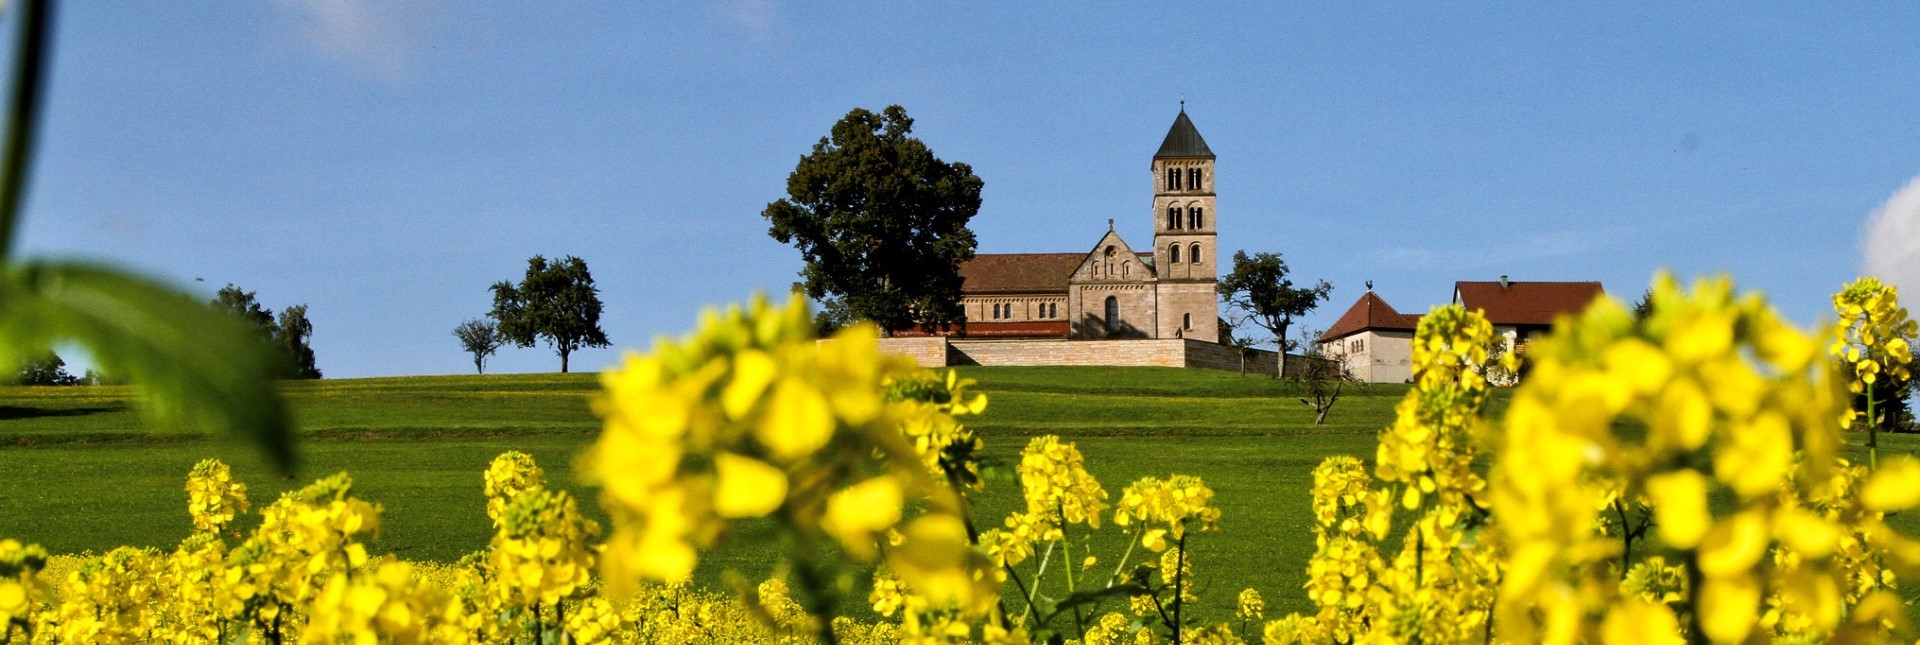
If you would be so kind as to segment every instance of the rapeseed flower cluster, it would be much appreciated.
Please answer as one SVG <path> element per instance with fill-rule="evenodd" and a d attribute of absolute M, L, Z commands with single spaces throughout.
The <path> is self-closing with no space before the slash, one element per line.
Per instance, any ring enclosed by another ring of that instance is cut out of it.
<path fill-rule="evenodd" d="M 405 644 L 810 642 L 817 623 L 789 594 L 779 578 L 761 583 L 751 598 L 740 598 L 692 590 L 683 585 L 646 585 L 622 600 L 606 596 L 595 582 L 572 575 L 592 571 L 591 554 L 598 548 L 568 495 L 535 486 L 522 489 L 507 507 L 494 547 L 451 565 L 352 555 L 377 522 L 378 506 L 353 497 L 351 480 L 337 475 L 287 494 L 260 513 L 277 516 L 232 548 L 218 532 L 196 532 L 171 552 L 122 547 L 99 556 L 48 556 L 41 547 L 0 539 L 0 642 L 44 644 L 111 643 L 401 643 Z M 912 642 L 902 625 L 858 623 L 840 616 L 831 627 L 841 642 L 867 644 Z M 525 455 L 505 455 L 493 465 L 515 464 L 527 473 L 538 470 Z M 1025 642 L 1003 629 L 982 632 L 996 642 Z M 966 625 L 967 616 L 950 608 L 948 624 Z M 226 469 L 201 464 L 195 472 Z M 489 468 L 490 479 L 503 469 Z"/>
<path fill-rule="evenodd" d="M 23 545 L 14 539 L 0 539 L 0 641 L 10 640 L 16 630 L 31 632 L 31 613 L 39 602 L 51 594 L 48 584 L 37 575 L 46 565 L 48 553 L 38 545 Z"/>
<path fill-rule="evenodd" d="M 1912 378 L 1909 367 L 1913 359 L 1913 341 L 1920 332 L 1920 326 L 1898 302 L 1897 288 L 1872 277 L 1863 277 L 1846 286 L 1832 297 L 1838 318 L 1834 328 L 1834 338 L 1828 352 L 1844 361 L 1852 368 L 1848 382 L 1849 390 L 1860 395 L 1874 384 L 1883 373 L 1902 381 Z"/>
<path fill-rule="evenodd" d="M 1107 507 L 1108 492 L 1086 470 L 1083 457 L 1073 444 L 1062 442 L 1055 436 L 1034 437 L 1023 451 L 1017 469 L 1026 507 L 1025 515 L 1041 534 L 1043 540 L 1059 539 L 1058 533 L 1063 525 L 1082 524 L 1095 531 L 1100 528 L 1102 514 Z"/>
<path fill-rule="evenodd" d="M 1885 284 L 1873 277 L 1863 277 L 1847 285 L 1832 297 L 1838 318 L 1834 326 L 1829 354 L 1843 363 L 1848 389 L 1856 396 L 1844 415 L 1843 426 L 1851 427 L 1864 415 L 1868 432 L 1868 467 L 1878 468 L 1878 432 L 1885 423 L 1880 396 L 1887 390 L 1875 386 L 1886 376 L 1896 384 L 1910 381 L 1913 361 L 1913 343 L 1920 340 L 1920 324 L 1909 317 L 1907 310 L 1899 305 L 1896 286 Z"/>
<path fill-rule="evenodd" d="M 229 468 L 225 463 L 214 459 L 206 459 L 197 463 L 190 472 L 186 484 L 186 490 L 189 495 L 188 511 L 196 531 L 214 533 L 224 530 L 232 521 L 237 514 L 247 512 L 249 508 L 245 485 L 233 479 Z"/>
<path fill-rule="evenodd" d="M 507 508 L 499 530 L 493 538 L 489 564 L 498 579 L 498 589 L 506 603 L 522 607 L 552 606 L 582 594 L 589 584 L 600 530 L 597 523 L 581 516 L 573 497 L 564 491 L 530 489 L 517 496 Z"/>
<path fill-rule="evenodd" d="M 1240 624 L 1192 625 L 1189 608 L 1200 600 L 1190 532 L 1218 530 L 1214 489 L 1190 474 L 1135 480 L 1111 503 L 1074 444 L 1043 436 L 1028 443 L 1016 468 L 1024 504 L 996 528 L 975 537 L 966 492 L 980 490 L 979 439 L 957 419 L 985 409 L 970 380 L 927 372 L 879 352 L 872 328 L 857 327 L 817 343 L 801 302 L 709 312 L 700 330 L 604 375 L 607 393 L 594 404 L 607 428 L 579 466 L 600 484 L 614 527 L 606 542 L 569 493 L 547 489 L 541 468 L 525 453 L 501 454 L 482 477 L 495 537 L 487 548 L 449 566 L 371 557 L 365 544 L 379 534 L 381 507 L 356 497 L 345 473 L 320 480 L 259 510 L 257 530 L 227 534 L 249 509 L 244 486 L 217 460 L 195 465 L 185 486 L 195 533 L 170 552 L 130 548 L 65 561 L 9 539 L 0 542 L 0 642 L 549 643 L 579 642 L 1120 643 L 1244 643 L 1253 625 L 1266 643 L 1487 642 L 1879 642 L 1904 618 L 1899 581 L 1920 574 L 1920 542 L 1890 528 L 1887 516 L 1920 507 L 1920 460 L 1906 455 L 1863 467 L 1837 457 L 1848 399 L 1911 360 L 1912 326 L 1890 288 L 1863 279 L 1838 296 L 1840 342 L 1802 332 L 1723 278 L 1683 287 L 1660 275 L 1643 321 L 1606 298 L 1526 348 L 1534 369 L 1498 424 L 1485 420 L 1492 327 L 1476 312 L 1439 307 L 1414 332 L 1414 384 L 1381 434 L 1375 463 L 1333 456 L 1313 470 L 1315 547 L 1304 588 L 1317 611 L 1269 620 L 1258 590 L 1242 590 L 1231 607 Z M 741 518 L 766 518 L 786 534 L 798 595 L 781 571 L 730 596 L 692 590 L 686 581 L 700 554 Z M 852 621 L 827 601 L 868 565 L 876 568 L 868 603 L 889 622 Z M 1091 552 L 1104 523 L 1125 534 L 1125 552 L 1113 559 Z M 1491 452 L 1494 466 L 1485 479 L 1473 467 Z M 1001 580 L 1019 592 L 996 607 Z"/>
<path fill-rule="evenodd" d="M 1213 503 L 1214 491 L 1198 476 L 1176 474 L 1166 478 L 1146 477 L 1136 481 L 1125 488 L 1115 510 L 1114 524 L 1124 527 L 1140 522 L 1140 544 L 1155 553 L 1165 552 L 1169 545 L 1185 539 L 1190 526 L 1205 531 L 1217 531 L 1221 512 Z"/>
<path fill-rule="evenodd" d="M 491 461 L 484 475 L 484 493 L 487 499 L 487 514 L 497 527 L 502 526 L 508 507 L 525 491 L 545 488 L 544 472 L 530 455 L 519 451 L 508 451 L 497 456 Z"/>
<path fill-rule="evenodd" d="M 1553 336 L 1535 343 L 1531 379 L 1517 391 L 1508 412 L 1492 478 L 1492 508 L 1506 550 L 1496 623 L 1507 638 L 1556 642 L 1613 637 L 1668 640 L 1679 634 L 1713 642 L 1739 642 L 1755 634 L 1770 604 L 1800 619 L 1773 623 L 1821 640 L 1853 628 L 1842 620 L 1872 617 L 1862 610 L 1892 598 L 1870 594 L 1856 603 L 1843 602 L 1835 579 L 1845 570 L 1841 536 L 1856 530 L 1863 515 L 1812 513 L 1801 500 L 1821 500 L 1835 470 L 1843 398 L 1834 369 L 1820 358 L 1820 339 L 1786 324 L 1758 295 L 1735 293 L 1730 279 L 1706 279 L 1684 289 L 1664 273 L 1654 281 L 1651 317 L 1638 321 L 1618 302 L 1605 297 L 1576 318 L 1560 321 Z M 1620 580 L 1637 569 L 1616 561 L 1626 546 L 1597 530 L 1599 509 L 1611 499 L 1638 495 L 1650 502 L 1663 559 L 1639 569 L 1632 586 Z M 1903 460 L 1865 484 L 1886 490 L 1919 491 L 1920 467 Z M 1875 498 L 1862 491 L 1856 500 L 1874 511 L 1899 510 L 1920 503 L 1920 491 Z M 1879 525 L 1865 532 L 1889 559 L 1912 542 Z M 1676 585 L 1669 559 L 1685 574 Z"/>
<path fill-rule="evenodd" d="M 680 341 L 660 340 L 650 355 L 630 355 L 619 368 L 602 374 L 606 392 L 593 406 L 605 420 L 605 430 L 580 463 L 589 480 L 604 485 L 602 501 L 613 516 L 613 530 L 601 561 L 609 587 L 622 594 L 638 580 L 685 581 L 698 560 L 698 550 L 716 544 L 732 519 L 770 517 L 795 537 L 795 564 L 809 591 L 824 596 L 824 573 L 832 568 L 823 540 L 857 560 L 871 561 L 884 553 L 888 566 L 920 594 L 979 614 L 997 599 L 997 585 L 984 555 L 974 551 L 957 492 L 930 470 L 962 436 L 951 414 L 978 411 L 985 403 L 954 380 L 938 390 L 948 396 L 887 396 L 895 383 L 924 377 L 908 360 L 880 352 L 872 325 L 854 325 L 824 343 L 816 342 L 805 302 L 797 297 L 781 308 L 757 298 L 747 306 L 706 312 L 699 330 Z M 931 394 L 931 389 L 901 386 L 901 392 Z M 908 503 L 925 510 L 910 517 Z"/>
<path fill-rule="evenodd" d="M 982 485 L 975 454 L 983 445 L 970 429 L 958 421 L 958 417 L 983 413 L 988 402 L 985 395 L 972 391 L 975 380 L 959 378 L 957 372 L 949 370 L 943 377 L 925 369 L 894 375 L 887 383 L 886 399 L 894 404 L 901 413 L 900 429 L 930 472 L 942 478 L 958 491 L 979 490 Z"/>
<path fill-rule="evenodd" d="M 1308 563 L 1307 597 L 1319 608 L 1313 616 L 1291 615 L 1268 623 L 1263 631 L 1269 642 L 1457 642 L 1484 635 L 1498 577 L 1493 546 L 1478 539 L 1487 521 L 1481 495 L 1486 484 L 1471 467 L 1480 452 L 1484 407 L 1491 394 L 1485 368 L 1494 333 L 1484 316 L 1455 306 L 1439 307 L 1422 318 L 1413 338 L 1412 364 L 1414 385 L 1396 408 L 1395 422 L 1382 431 L 1372 477 L 1358 460 L 1344 456 L 1328 457 L 1314 471 L 1313 505 L 1316 522 L 1316 551 Z M 1396 506 L 1416 517 L 1400 537 L 1400 551 L 1389 560 L 1377 544 L 1389 537 Z"/>

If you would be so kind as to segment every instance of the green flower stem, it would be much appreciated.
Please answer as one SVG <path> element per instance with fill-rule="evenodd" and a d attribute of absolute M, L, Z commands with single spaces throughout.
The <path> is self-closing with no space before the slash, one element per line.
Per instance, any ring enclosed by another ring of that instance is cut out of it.
<path fill-rule="evenodd" d="M 1144 523 L 1136 525 L 1142 530 L 1135 530 L 1133 535 L 1129 536 L 1128 545 L 1108 582 L 1107 587 L 1111 587 L 1115 585 L 1124 571 L 1134 549 L 1138 544 L 1144 529 Z"/>
<path fill-rule="evenodd" d="M 1875 416 L 1876 404 L 1873 385 L 1869 383 L 1866 387 L 1867 408 L 1866 419 L 1869 431 L 1869 440 L 1868 445 L 1870 470 L 1877 471 L 1877 430 L 1879 425 Z"/>
<path fill-rule="evenodd" d="M 1049 542 L 1046 549 L 1042 554 L 1037 564 L 1030 593 L 1027 597 L 1027 606 L 1021 617 L 1023 621 L 1029 615 L 1036 615 L 1033 609 L 1034 601 L 1039 594 L 1040 582 L 1049 561 L 1055 545 Z"/>
<path fill-rule="evenodd" d="M 1182 642 L 1182 626 L 1183 592 L 1182 587 L 1184 580 L 1185 558 L 1185 544 L 1187 536 L 1187 532 L 1183 530 L 1178 542 L 1174 580 L 1173 609 L 1173 636 L 1172 641 L 1177 644 Z"/>
<path fill-rule="evenodd" d="M 832 589 L 816 563 L 818 559 L 816 551 L 804 536 L 796 547 L 797 576 L 801 584 L 808 592 L 809 610 L 816 616 L 819 642 L 825 645 L 837 645 L 837 639 L 832 628 L 832 619 L 835 615 L 833 606 Z"/>
<path fill-rule="evenodd" d="M 1009 564 L 1003 567 L 1020 591 L 1021 595 L 1025 600 L 1027 606 L 1021 617 L 1022 622 L 1032 610 L 1033 594 L 1020 578 L 1015 568 Z M 1004 599 L 1001 604 L 1004 606 Z"/>
<path fill-rule="evenodd" d="M 1066 535 L 1066 531 L 1069 523 L 1065 519 L 1063 502 L 1057 501 L 1056 509 L 1060 517 L 1061 542 L 1063 551 L 1063 568 L 1067 589 L 1067 596 L 1071 597 L 1077 590 L 1074 575 L 1075 564 L 1071 554 L 1070 541 Z M 1076 628 L 1080 633 L 1085 634 L 1085 619 L 1078 605 L 1073 608 Z"/>

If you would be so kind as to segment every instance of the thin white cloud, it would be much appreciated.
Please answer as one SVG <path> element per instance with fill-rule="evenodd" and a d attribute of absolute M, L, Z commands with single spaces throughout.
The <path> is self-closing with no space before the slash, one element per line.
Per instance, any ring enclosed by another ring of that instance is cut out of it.
<path fill-rule="evenodd" d="M 712 7 L 716 15 L 727 22 L 734 24 L 756 40 L 764 40 L 772 34 L 780 22 L 780 0 L 714 0 Z"/>
<path fill-rule="evenodd" d="M 1903 303 L 1910 307 L 1920 300 L 1920 177 L 1916 177 L 1869 215 L 1862 231 L 1863 271 L 1898 286 L 1902 293 Z"/>
<path fill-rule="evenodd" d="M 1576 256 L 1599 251 L 1613 245 L 1622 236 L 1619 230 L 1591 231 L 1574 231 L 1570 230 L 1532 234 L 1520 239 L 1460 248 L 1434 249 L 1407 247 L 1378 250 L 1369 254 L 1372 261 L 1377 264 L 1425 269 L 1446 270 L 1473 269 Z"/>
<path fill-rule="evenodd" d="M 439 8 L 440 0 L 278 0 L 278 4 L 289 13 L 297 28 L 299 38 L 319 53 L 337 61 L 393 79 L 404 76 L 410 54 L 428 43 L 431 34 L 425 29 L 426 19 Z"/>

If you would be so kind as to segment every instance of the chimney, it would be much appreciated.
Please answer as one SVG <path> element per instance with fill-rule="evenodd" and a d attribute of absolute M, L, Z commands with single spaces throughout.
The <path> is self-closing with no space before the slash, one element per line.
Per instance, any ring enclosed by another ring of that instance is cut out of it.
<path fill-rule="evenodd" d="M 1503 290 L 1508 288 L 1510 284 L 1508 277 L 1508 275 L 1501 275 L 1500 278 L 1500 284 Z"/>

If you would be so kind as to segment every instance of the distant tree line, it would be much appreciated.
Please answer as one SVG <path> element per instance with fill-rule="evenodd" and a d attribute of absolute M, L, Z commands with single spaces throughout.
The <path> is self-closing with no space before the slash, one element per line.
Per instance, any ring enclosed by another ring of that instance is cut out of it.
<path fill-rule="evenodd" d="M 217 292 L 215 297 L 209 304 L 216 310 L 228 313 L 249 323 L 258 331 L 260 340 L 280 358 L 273 373 L 279 379 L 319 379 L 322 375 L 310 344 L 314 328 L 307 316 L 308 307 L 303 304 L 290 306 L 276 313 L 260 305 L 254 292 L 244 290 L 229 283 Z M 20 385 L 48 386 L 97 385 L 119 384 L 123 382 L 120 377 L 89 369 L 79 377 L 68 372 L 66 361 L 54 351 L 48 351 L 43 357 L 28 362 L 20 367 L 14 379 Z"/>
<path fill-rule="evenodd" d="M 307 315 L 308 307 L 304 304 L 286 307 L 277 314 L 258 303 L 254 292 L 243 290 L 230 283 L 218 291 L 211 305 L 245 320 L 257 329 L 262 339 L 274 348 L 282 358 L 276 374 L 282 379 L 317 379 L 322 377 L 310 342 L 314 329 Z"/>

